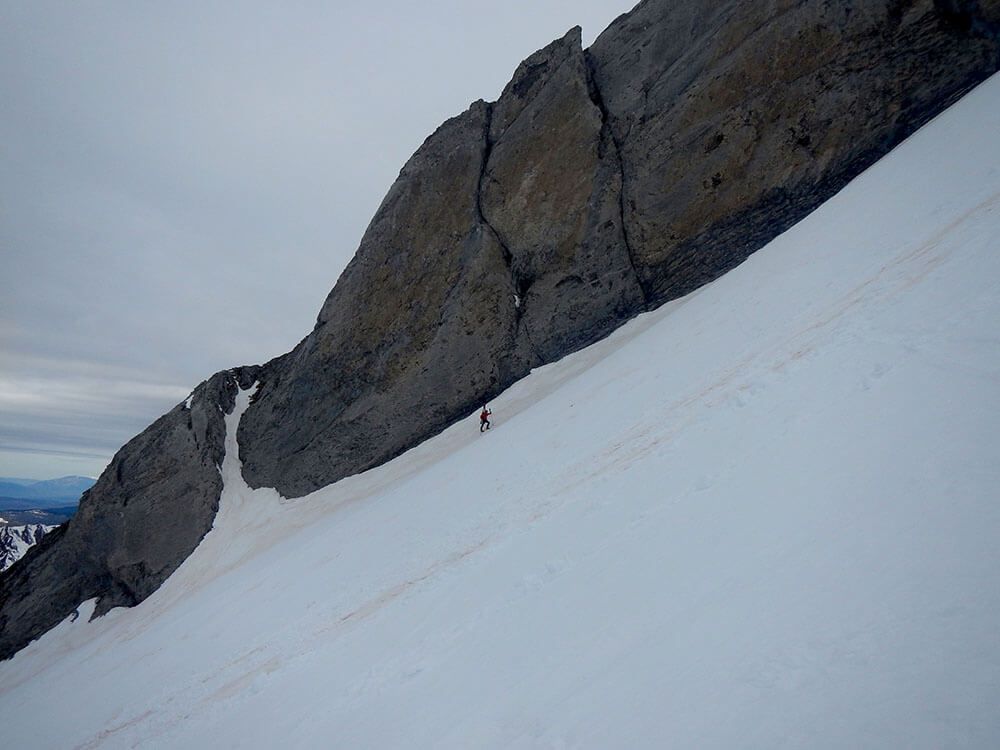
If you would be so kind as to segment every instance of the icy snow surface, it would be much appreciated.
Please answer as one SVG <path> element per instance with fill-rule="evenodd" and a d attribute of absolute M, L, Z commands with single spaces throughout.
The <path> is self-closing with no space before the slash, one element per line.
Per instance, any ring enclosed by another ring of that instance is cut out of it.
<path fill-rule="evenodd" d="M 229 417 L 223 496 L 215 528 L 181 569 L 143 605 L 88 622 L 93 603 L 0 667 L 0 724 L 11 747 L 75 748 L 491 748 L 495 747 L 878 748 L 1000 748 L 1000 80 L 994 77 L 809 217 L 720 281 L 634 321 L 600 344 L 537 371 L 494 401 L 495 428 L 481 436 L 474 416 L 387 465 L 290 502 L 270 490 L 250 491 L 242 480 L 234 432 L 248 393 Z"/>

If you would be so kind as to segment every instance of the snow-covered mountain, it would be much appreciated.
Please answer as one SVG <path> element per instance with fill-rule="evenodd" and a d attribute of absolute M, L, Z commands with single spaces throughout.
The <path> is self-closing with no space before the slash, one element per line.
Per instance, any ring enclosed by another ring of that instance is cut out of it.
<path fill-rule="evenodd" d="M 40 524 L 17 525 L 0 525 L 0 572 L 6 570 L 17 560 L 21 558 L 29 548 L 38 542 L 53 526 Z M 0 517 L 0 524 L 4 522 Z"/>
<path fill-rule="evenodd" d="M 251 392 L 242 390 L 226 425 L 223 495 L 213 529 L 181 567 L 141 605 L 87 622 L 94 602 L 0 666 L 0 722 L 12 747 L 697 747 L 922 748 L 999 746 L 1000 575 L 1000 337 L 1000 79 L 994 76 L 808 217 L 723 278 L 628 324 L 607 339 L 532 373 L 493 401 L 494 428 L 481 436 L 474 416 L 386 464 L 293 501 L 243 482 L 236 434 Z"/>

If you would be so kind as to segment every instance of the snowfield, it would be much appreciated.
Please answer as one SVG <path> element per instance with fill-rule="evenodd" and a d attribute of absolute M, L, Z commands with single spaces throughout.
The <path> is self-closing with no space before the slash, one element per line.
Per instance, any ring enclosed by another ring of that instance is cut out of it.
<path fill-rule="evenodd" d="M 243 483 L 234 432 L 249 392 L 229 417 L 224 492 L 215 527 L 188 561 L 144 604 L 88 623 L 91 604 L 0 667 L 0 722 L 10 747 L 55 748 L 919 748 L 1000 748 L 1000 137 L 1000 78 L 994 76 L 806 219 L 717 282 L 632 322 L 604 341 L 535 372 L 492 403 L 495 428 L 480 436 L 476 415 L 388 464 L 291 502 Z"/>

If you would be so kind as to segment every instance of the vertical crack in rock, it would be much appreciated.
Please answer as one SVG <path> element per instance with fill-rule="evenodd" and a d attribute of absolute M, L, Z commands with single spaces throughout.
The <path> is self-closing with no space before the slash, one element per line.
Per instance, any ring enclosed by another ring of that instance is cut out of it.
<path fill-rule="evenodd" d="M 490 135 L 495 105 L 486 102 L 486 116 L 483 131 L 483 149 L 475 200 L 476 211 L 481 222 L 490 232 L 500 246 L 504 262 L 509 272 L 513 294 L 512 302 L 515 306 L 516 333 L 523 331 L 527 343 L 538 364 L 543 364 L 545 360 L 533 342 L 528 324 L 524 319 L 527 287 L 523 286 L 513 266 L 513 254 L 503 237 L 486 216 L 482 204 L 482 197 L 484 182 L 487 177 L 487 168 L 494 145 Z"/>
<path fill-rule="evenodd" d="M 511 270 L 512 262 L 512 255 L 506 243 L 500 234 L 486 217 L 482 207 L 482 198 L 483 186 L 486 175 L 488 162 L 493 148 L 493 144 L 489 134 L 493 116 L 493 104 L 486 102 L 486 117 L 483 128 L 483 149 L 476 195 L 475 200 L 476 209 L 479 219 L 490 231 L 500 245 L 506 266 Z M 512 282 L 514 280 L 512 271 Z"/>
<path fill-rule="evenodd" d="M 619 209 L 622 237 L 625 245 L 626 255 L 640 291 L 643 297 L 645 308 L 649 309 L 651 296 L 638 269 L 629 235 L 625 211 L 626 178 L 624 161 L 621 145 L 615 134 L 610 122 L 610 116 L 596 81 L 594 70 L 594 62 L 588 49 L 584 50 L 583 54 L 587 78 L 587 85 L 591 100 L 600 112 L 602 121 L 602 138 L 606 136 L 614 147 L 615 155 L 619 170 L 620 183 L 619 194 Z"/>

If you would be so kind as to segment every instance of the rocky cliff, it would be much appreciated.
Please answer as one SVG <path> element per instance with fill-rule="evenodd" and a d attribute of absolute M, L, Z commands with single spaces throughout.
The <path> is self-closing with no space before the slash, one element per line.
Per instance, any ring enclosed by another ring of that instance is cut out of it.
<path fill-rule="evenodd" d="M 828 1 L 646 0 L 614 23 L 585 51 L 577 28 L 525 60 L 495 103 L 477 102 L 433 133 L 404 166 L 322 309 L 313 331 L 290 353 L 265 365 L 218 374 L 199 387 L 190 409 L 180 405 L 123 448 L 83 502 L 78 517 L 48 537 L 0 579 L 0 657 L 8 656 L 91 596 L 101 597 L 98 611 L 143 600 L 182 562 L 210 527 L 218 503 L 223 411 L 231 409 L 236 386 L 260 380 L 257 398 L 241 421 L 239 436 L 247 481 L 294 497 L 385 461 L 461 418 L 531 370 L 600 338 L 634 315 L 697 288 L 733 267 L 824 200 L 1000 65 L 1000 0 Z"/>
<path fill-rule="evenodd" d="M 212 526 L 222 487 L 218 466 L 222 463 L 225 432 L 224 412 L 232 409 L 238 387 L 252 384 L 256 368 L 241 368 L 217 374 L 197 387 L 190 400 L 175 407 L 120 449 L 95 485 L 83 495 L 75 517 L 45 535 L 0 577 L 0 657 L 7 657 L 72 612 L 84 600 L 98 598 L 97 612 L 102 614 L 115 606 L 132 606 L 150 595 L 189 555 Z"/>

